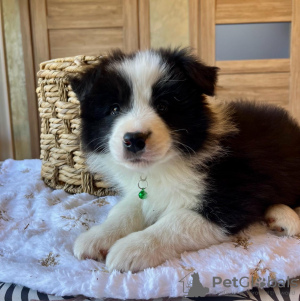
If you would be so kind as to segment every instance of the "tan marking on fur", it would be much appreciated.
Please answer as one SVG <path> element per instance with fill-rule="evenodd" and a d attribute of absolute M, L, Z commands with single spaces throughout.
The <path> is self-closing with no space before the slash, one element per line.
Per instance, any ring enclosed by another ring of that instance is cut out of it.
<path fill-rule="evenodd" d="M 232 112 L 230 110 L 228 103 L 225 102 L 214 98 L 208 98 L 207 101 L 209 105 L 209 108 L 213 114 L 215 120 L 212 127 L 209 129 L 209 133 L 215 137 L 219 138 L 225 135 L 237 133 L 239 131 L 235 124 L 232 121 L 231 116 Z"/>
<path fill-rule="evenodd" d="M 296 207 L 294 210 L 297 214 L 300 218 L 300 207 Z"/>
<path fill-rule="evenodd" d="M 229 107 L 227 103 L 217 100 L 213 98 L 209 97 L 207 100 L 208 106 L 210 110 L 213 115 L 213 123 L 208 132 L 209 136 L 201 151 L 198 152 L 198 164 L 205 165 L 205 161 L 214 157 L 222 155 L 225 151 L 220 144 L 220 139 L 223 137 L 236 134 L 239 130 L 233 122 L 231 118 L 231 112 Z"/>

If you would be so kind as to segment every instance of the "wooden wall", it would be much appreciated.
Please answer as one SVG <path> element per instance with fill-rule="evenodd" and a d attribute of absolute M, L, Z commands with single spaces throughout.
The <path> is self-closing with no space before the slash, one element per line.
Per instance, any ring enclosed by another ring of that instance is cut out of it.
<path fill-rule="evenodd" d="M 151 47 L 155 48 L 162 47 L 187 47 L 190 45 L 189 36 L 189 4 L 187 0 L 151 0 L 149 8 L 150 20 L 150 43 Z"/>

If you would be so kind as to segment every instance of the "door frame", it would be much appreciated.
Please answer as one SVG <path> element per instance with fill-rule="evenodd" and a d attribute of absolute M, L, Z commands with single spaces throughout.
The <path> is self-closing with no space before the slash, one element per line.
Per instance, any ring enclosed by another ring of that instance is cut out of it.
<path fill-rule="evenodd" d="M 30 133 L 30 138 L 31 158 L 40 158 L 40 120 L 38 112 L 38 101 L 36 92 L 37 84 L 36 73 L 34 67 L 34 56 L 32 40 L 32 31 L 30 13 L 30 5 L 29 0 L 19 0 L 20 22 L 22 26 L 21 27 L 22 42 L 24 62 L 26 89 L 27 102 L 28 110 L 28 117 Z"/>
<path fill-rule="evenodd" d="M 3 16 L 2 1 L 0 0 L 0 100 L 1 104 L 0 117 L 0 145 L 1 143 L 0 152 L 0 162 L 8 158 L 15 158 L 15 152 L 13 134 L 12 127 L 11 114 L 9 92 L 9 86 L 8 81 L 6 60 L 5 41 L 4 31 Z"/>

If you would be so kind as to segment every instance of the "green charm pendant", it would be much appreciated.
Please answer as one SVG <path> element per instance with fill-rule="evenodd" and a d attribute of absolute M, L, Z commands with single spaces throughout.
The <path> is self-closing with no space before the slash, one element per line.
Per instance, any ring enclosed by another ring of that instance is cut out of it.
<path fill-rule="evenodd" d="M 138 195 L 141 200 L 146 199 L 148 194 L 147 193 L 145 190 L 148 186 L 147 177 L 144 177 L 140 176 L 140 181 L 138 182 L 138 186 L 141 190 Z"/>
<path fill-rule="evenodd" d="M 144 187 L 139 193 L 138 195 L 140 199 L 146 199 L 147 197 L 147 193 L 144 189 Z"/>

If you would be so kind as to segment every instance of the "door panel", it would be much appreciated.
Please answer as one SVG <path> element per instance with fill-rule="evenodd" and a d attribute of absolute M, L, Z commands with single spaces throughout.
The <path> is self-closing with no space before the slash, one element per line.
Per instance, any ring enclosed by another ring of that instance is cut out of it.
<path fill-rule="evenodd" d="M 289 73 L 285 72 L 286 73 L 267 73 L 245 74 L 222 74 L 219 78 L 217 89 L 217 94 L 219 98 L 226 100 L 246 99 L 264 102 L 271 102 L 284 107 L 288 109 L 289 99 Z"/>
<path fill-rule="evenodd" d="M 123 48 L 123 31 L 121 27 L 119 28 L 97 28 L 69 29 L 49 30 L 50 56 L 52 58 L 56 58 L 72 56 L 83 54 L 86 55 L 99 55 L 112 49 L 113 48 Z"/>
<path fill-rule="evenodd" d="M 272 22 L 270 23 L 257 23 L 235 24 L 217 24 L 215 28 L 216 30 L 216 60 L 241 60 L 264 59 L 271 59 L 290 58 L 290 42 L 291 22 Z"/>
<path fill-rule="evenodd" d="M 291 21 L 292 17 L 292 1 L 288 0 L 241 0 L 216 0 L 216 24 L 224 24 L 247 23 L 276 22 L 282 22 Z"/>
<path fill-rule="evenodd" d="M 220 67 L 219 74 L 240 74 L 247 73 L 280 72 L 290 72 L 290 59 L 261 59 L 259 60 L 248 60 L 226 61 L 217 61 L 215 66 Z"/>
<path fill-rule="evenodd" d="M 119 27 L 123 27 L 123 9 L 122 0 L 101 0 L 95 1 L 87 0 L 89 1 L 77 0 L 47 0 L 47 23 L 49 29 L 84 28 L 96 28 Z"/>

